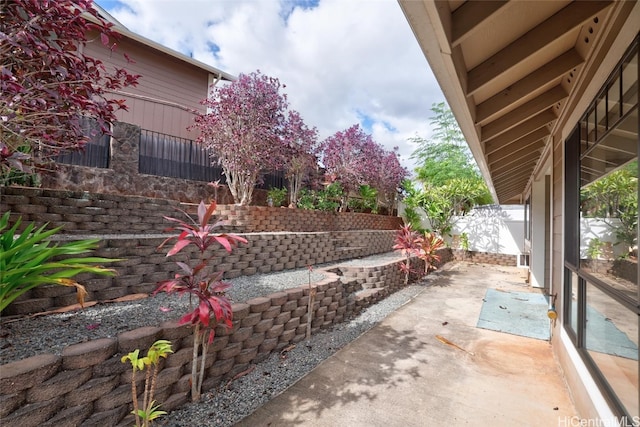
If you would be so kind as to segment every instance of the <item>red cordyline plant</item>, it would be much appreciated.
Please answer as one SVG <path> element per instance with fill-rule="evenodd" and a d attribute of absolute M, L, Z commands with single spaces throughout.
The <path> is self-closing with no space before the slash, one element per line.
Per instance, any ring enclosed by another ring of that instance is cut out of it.
<path fill-rule="evenodd" d="M 430 270 L 435 270 L 434 262 L 438 262 L 442 259 L 436 252 L 444 246 L 444 241 L 434 233 L 426 232 L 422 235 L 411 228 L 411 225 L 406 225 L 396 231 L 394 250 L 399 250 L 405 257 L 405 261 L 398 266 L 405 275 L 405 285 L 408 284 L 409 277 L 412 273 L 420 276 L 428 274 Z M 424 272 L 413 269 L 411 267 L 410 259 L 413 254 L 425 262 L 425 267 Z"/>
<path fill-rule="evenodd" d="M 158 248 L 162 247 L 170 240 L 177 239 L 166 256 L 174 256 L 190 245 L 196 246 L 201 255 L 198 264 L 194 267 L 182 262 L 175 262 L 181 268 L 172 279 L 160 282 L 154 294 L 162 291 L 181 294 L 188 293 L 190 298 L 197 297 L 198 305 L 180 319 L 179 324 L 194 324 L 194 337 L 191 382 L 192 401 L 198 401 L 200 397 L 208 345 L 213 341 L 215 334 L 215 326 L 220 325 L 232 327 L 232 310 L 230 301 L 223 294 L 232 285 L 222 282 L 223 272 L 210 272 L 207 263 L 206 252 L 213 244 L 219 244 L 230 253 L 240 243 L 247 243 L 247 240 L 234 234 L 214 233 L 214 230 L 224 224 L 221 220 L 213 224 L 209 224 L 217 205 L 214 201 L 207 206 L 203 201 L 198 206 L 198 220 L 196 221 L 184 211 L 181 211 L 190 219 L 191 223 L 178 219 L 164 216 L 166 219 L 177 224 L 166 231 L 179 231 L 180 233 L 165 240 Z M 208 328 L 209 332 L 207 341 L 204 336 Z M 197 358 L 201 347 L 201 359 Z"/>
<path fill-rule="evenodd" d="M 437 254 L 438 250 L 444 247 L 444 241 L 433 232 L 425 232 L 423 236 L 421 236 L 419 244 L 419 249 L 416 255 L 425 262 L 425 269 L 424 274 L 428 274 L 431 271 L 437 268 L 434 264 L 436 262 L 440 262 L 441 256 Z"/>
<path fill-rule="evenodd" d="M 418 255 L 421 237 L 419 233 L 412 229 L 411 225 L 405 225 L 396 231 L 395 242 L 393 249 L 401 252 L 401 254 L 405 256 L 405 261 L 399 264 L 400 269 L 405 275 L 404 285 L 408 284 L 410 273 L 419 273 L 411 268 L 411 255 Z"/>

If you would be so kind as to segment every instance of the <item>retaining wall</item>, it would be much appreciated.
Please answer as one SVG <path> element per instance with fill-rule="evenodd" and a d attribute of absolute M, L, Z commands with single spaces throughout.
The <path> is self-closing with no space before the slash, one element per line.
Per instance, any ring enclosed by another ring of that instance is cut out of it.
<path fill-rule="evenodd" d="M 63 234 L 111 234 L 134 233 L 162 233 L 169 224 L 162 216 L 185 218 L 178 208 L 195 214 L 198 206 L 167 199 L 109 194 L 20 187 L 0 187 L 0 212 L 11 211 L 14 222 L 20 215 L 24 223 L 33 222 L 40 224 L 47 222 L 53 227 L 63 226 Z M 222 230 L 243 233 L 274 231 L 311 232 L 322 231 L 375 230 L 396 230 L 401 227 L 403 220 L 399 217 L 361 213 L 312 211 L 286 208 L 258 206 L 219 205 L 215 215 L 220 219 L 227 221 L 229 225 Z"/>
<path fill-rule="evenodd" d="M 64 349 L 61 355 L 43 354 L 0 366 L 0 417 L 5 424 L 24 427 L 35 426 L 129 426 L 133 424 L 131 399 L 130 366 L 120 362 L 122 356 L 137 348 L 145 350 L 157 339 L 171 340 L 174 353 L 162 361 L 157 383 L 156 399 L 167 412 L 188 402 L 193 339 L 191 326 L 170 321 L 156 327 L 145 327 L 121 333 L 117 337 L 100 339 L 73 345 Z M 233 306 L 233 328 L 229 330 L 220 327 L 216 328 L 216 336 L 209 348 L 203 392 L 215 387 L 285 347 L 303 340 L 309 319 L 307 311 L 310 287 L 306 284 L 299 287 L 257 298 Z M 403 286 L 404 277 L 395 262 L 362 268 L 361 277 L 348 277 L 326 271 L 326 279 L 312 285 L 317 291 L 312 309 L 312 334 L 343 321 Z M 363 292 L 360 279 L 367 281 L 367 277 L 375 277 L 375 286 Z M 419 260 L 414 260 L 414 269 L 424 268 Z M 142 374 L 140 374 L 138 391 L 142 391 Z"/>
<path fill-rule="evenodd" d="M 249 241 L 239 246 L 230 254 L 220 246 L 209 252 L 212 258 L 209 264 L 213 271 L 223 271 L 226 279 L 305 267 L 309 265 L 317 265 L 392 251 L 395 231 L 390 230 L 366 230 L 338 232 L 240 234 Z M 178 269 L 174 261 L 198 260 L 200 255 L 191 245 L 173 257 L 165 257 L 170 246 L 157 250 L 165 237 L 143 237 L 109 236 L 100 241 L 98 250 L 94 251 L 95 256 L 124 260 L 107 265 L 117 271 L 117 275 L 113 277 L 83 275 L 77 276 L 77 280 L 85 286 L 88 292 L 86 301 L 105 301 L 132 294 L 153 292 L 159 281 L 171 278 Z M 24 294 L 16 300 L 4 311 L 2 315 L 21 315 L 51 310 L 77 303 L 75 288 L 59 286 L 40 286 Z"/>
<path fill-rule="evenodd" d="M 518 255 L 495 253 L 472 251 L 465 251 L 457 249 L 452 250 L 452 255 L 455 260 L 462 260 L 472 262 L 508 266 L 517 266 L 518 261 L 517 259 Z"/>

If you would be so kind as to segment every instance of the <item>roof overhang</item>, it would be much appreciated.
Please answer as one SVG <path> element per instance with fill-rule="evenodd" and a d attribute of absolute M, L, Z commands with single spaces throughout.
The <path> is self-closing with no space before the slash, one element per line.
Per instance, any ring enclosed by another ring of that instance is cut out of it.
<path fill-rule="evenodd" d="M 617 20 L 628 20 L 630 15 L 638 14 L 637 1 L 579 1 L 559 0 L 551 2 L 531 1 L 399 0 L 400 5 L 464 135 L 496 202 L 503 204 L 523 202 L 534 175 L 541 169 L 551 147 L 550 141 L 556 125 L 574 113 L 575 104 L 570 101 L 582 87 L 579 83 L 584 77 L 583 68 L 603 45 L 602 41 Z"/>

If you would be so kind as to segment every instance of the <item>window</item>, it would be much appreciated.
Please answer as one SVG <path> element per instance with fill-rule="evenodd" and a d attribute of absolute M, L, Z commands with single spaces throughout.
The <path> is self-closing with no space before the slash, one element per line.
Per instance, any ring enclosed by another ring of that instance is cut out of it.
<path fill-rule="evenodd" d="M 640 149 L 638 134 L 638 39 L 636 39 L 565 143 L 565 259 L 564 326 L 613 409 L 622 417 L 626 415 L 628 420 L 640 416 L 639 371 L 639 349 L 640 291 L 638 285 L 638 153 Z"/>

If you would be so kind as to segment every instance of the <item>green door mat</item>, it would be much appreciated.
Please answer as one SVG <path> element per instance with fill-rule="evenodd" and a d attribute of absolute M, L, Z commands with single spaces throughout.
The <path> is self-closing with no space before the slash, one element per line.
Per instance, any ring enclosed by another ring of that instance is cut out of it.
<path fill-rule="evenodd" d="M 476 327 L 527 337 L 544 340 L 549 340 L 550 336 L 549 325 L 549 320 L 547 316 L 548 302 L 544 295 L 535 293 L 515 292 L 504 292 L 489 288 L 486 293 L 478 322 Z"/>

